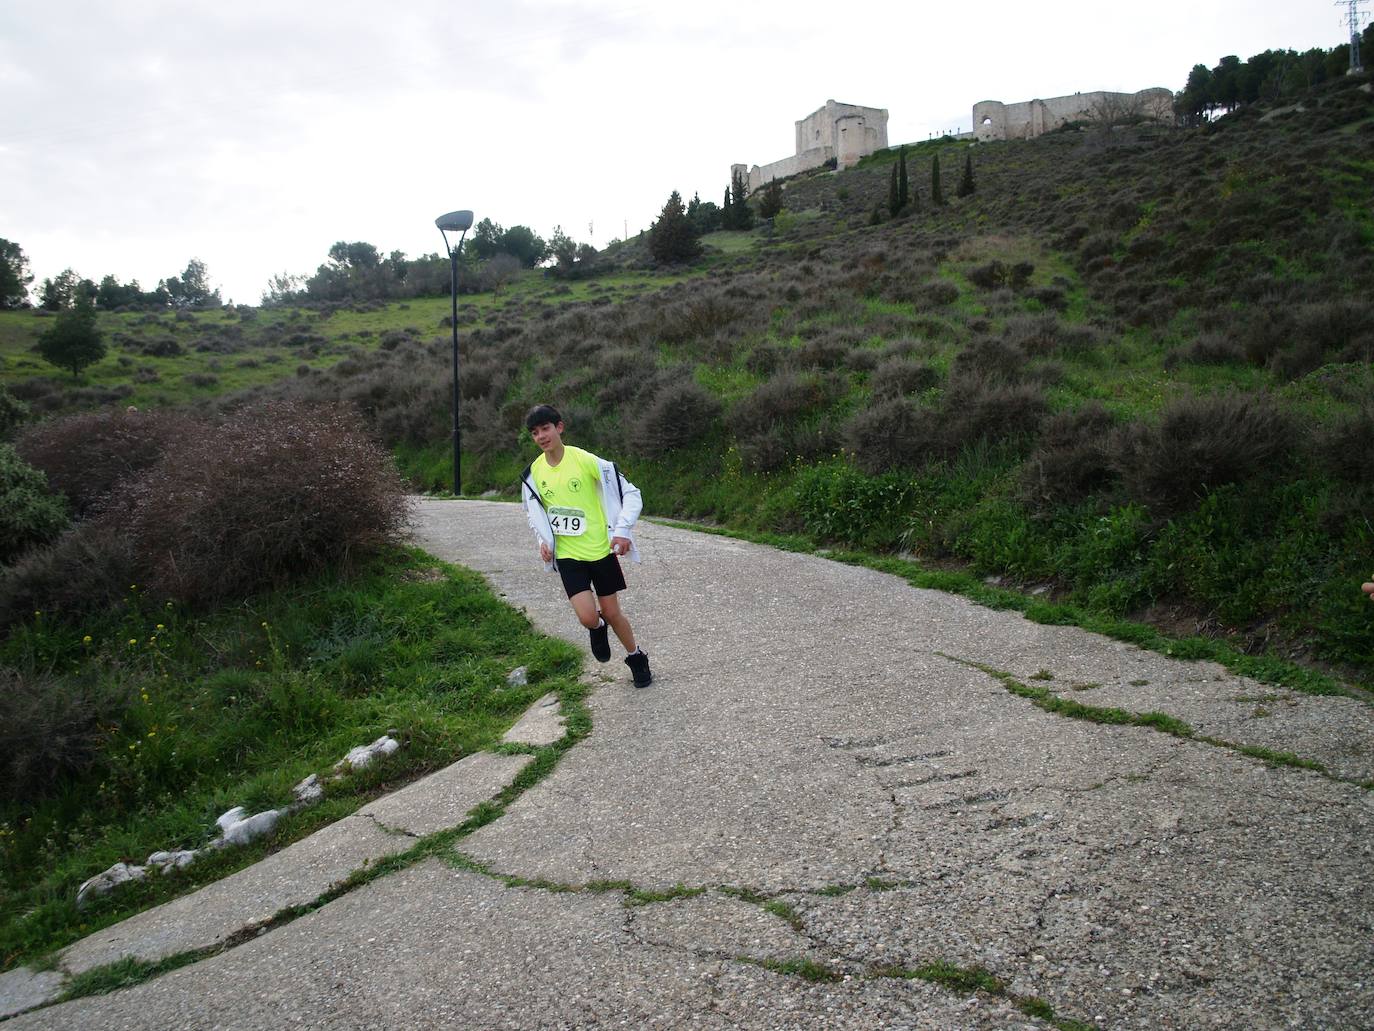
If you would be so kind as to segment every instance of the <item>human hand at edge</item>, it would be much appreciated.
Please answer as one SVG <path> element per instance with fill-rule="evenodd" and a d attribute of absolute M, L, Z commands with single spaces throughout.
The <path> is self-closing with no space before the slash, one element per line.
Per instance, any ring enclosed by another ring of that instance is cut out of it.
<path fill-rule="evenodd" d="M 540 558 L 546 563 L 552 561 L 553 557 L 553 552 L 545 541 L 540 540 L 539 544 Z"/>
<path fill-rule="evenodd" d="M 612 538 L 611 543 L 611 552 L 617 556 L 622 556 L 628 553 L 631 543 L 629 539 L 624 537 L 617 536 Z"/>
<path fill-rule="evenodd" d="M 1366 582 L 1362 584 L 1362 591 L 1368 596 L 1371 601 L 1374 601 L 1374 582 Z"/>

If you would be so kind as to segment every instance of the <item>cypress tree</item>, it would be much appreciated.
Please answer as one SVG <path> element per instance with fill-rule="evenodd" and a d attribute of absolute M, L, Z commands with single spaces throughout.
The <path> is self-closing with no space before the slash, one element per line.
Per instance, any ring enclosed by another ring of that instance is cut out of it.
<path fill-rule="evenodd" d="M 940 206 L 944 204 L 940 182 L 940 174 L 938 154 L 936 154 L 933 159 L 932 165 L 931 188 L 932 195 L 931 200 L 933 206 Z"/>
<path fill-rule="evenodd" d="M 888 194 L 888 207 L 890 216 L 896 216 L 901 208 L 899 192 L 899 178 L 898 165 L 894 162 L 890 174 Z"/>
<path fill-rule="evenodd" d="M 749 207 L 746 201 L 747 187 L 742 173 L 736 171 L 732 176 L 732 191 L 733 195 L 732 208 L 734 219 L 734 228 L 741 230 L 747 230 L 753 227 L 753 211 Z"/>
<path fill-rule="evenodd" d="M 903 146 L 899 149 L 898 198 L 899 208 L 904 209 L 908 206 L 909 198 L 909 188 L 908 171 L 905 156 L 905 147 Z"/>
<path fill-rule="evenodd" d="M 725 190 L 721 213 L 721 228 L 727 230 L 735 228 L 734 219 L 735 218 L 731 199 L 731 189 L 728 185 Z"/>
<path fill-rule="evenodd" d="M 971 161 L 971 151 L 966 154 L 966 160 L 960 182 L 956 191 L 957 196 L 962 198 L 971 195 L 975 192 L 975 186 Z"/>

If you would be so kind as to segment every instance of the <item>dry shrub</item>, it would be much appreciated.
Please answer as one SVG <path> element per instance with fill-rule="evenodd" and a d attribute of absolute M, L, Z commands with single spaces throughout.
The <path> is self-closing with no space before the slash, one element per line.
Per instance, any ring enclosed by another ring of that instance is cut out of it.
<path fill-rule="evenodd" d="M 895 469 L 919 469 L 943 453 L 938 414 L 909 398 L 894 398 L 865 407 L 851 417 L 844 429 L 845 444 L 860 469 L 871 476 Z"/>
<path fill-rule="evenodd" d="M 743 463 L 752 470 L 766 471 L 780 468 L 793 458 L 815 457 L 834 450 L 838 439 L 824 413 L 847 392 L 846 380 L 840 375 L 815 373 L 803 374 L 788 370 L 761 385 L 749 396 L 736 403 L 728 418 L 729 428 L 736 438 Z"/>
<path fill-rule="evenodd" d="M 422 361 L 400 366 L 384 366 L 349 380 L 342 388 L 341 398 L 350 402 L 369 419 L 379 437 L 390 446 L 399 443 L 425 444 L 445 437 L 451 424 L 452 392 L 451 373 L 445 374 L 436 362 Z"/>
<path fill-rule="evenodd" d="M 947 280 L 938 279 L 927 282 L 921 289 L 920 302 L 926 307 L 940 307 L 949 305 L 958 300 L 959 292 L 957 285 Z"/>
<path fill-rule="evenodd" d="M 1008 383 L 997 377 L 952 374 L 944 394 L 940 419 L 942 447 L 946 455 L 953 456 L 966 447 L 979 441 L 997 441 L 1028 437 L 1037 433 L 1044 418 L 1047 407 L 1040 386 L 1030 383 Z"/>
<path fill-rule="evenodd" d="M 1115 474 L 1104 445 L 1115 423 L 1110 413 L 1098 402 L 1091 402 L 1077 411 L 1059 413 L 1046 420 L 1039 446 L 1029 457 L 1022 470 L 1021 481 L 1024 497 L 1033 504 L 1040 505 L 1074 501 L 1109 483 Z"/>
<path fill-rule="evenodd" d="M 1181 364 L 1208 365 L 1220 365 L 1245 362 L 1247 356 L 1240 345 L 1230 338 L 1220 333 L 1204 333 L 1188 345 L 1175 348 L 1167 354 L 1164 360 L 1164 367 L 1171 370 Z"/>
<path fill-rule="evenodd" d="M 926 363 L 901 357 L 891 357 L 879 364 L 868 380 L 875 398 L 880 400 L 920 393 L 940 383 L 939 371 Z"/>
<path fill-rule="evenodd" d="M 1003 338 L 1006 343 L 1022 350 L 1027 354 L 1033 356 L 1044 356 L 1054 353 L 1057 348 L 1062 327 L 1057 317 L 1051 314 L 1044 315 L 1014 315 L 1008 319 L 1004 331 Z"/>
<path fill-rule="evenodd" d="M 130 542 L 114 525 L 95 520 L 76 525 L 50 546 L 28 551 L 0 577 L 0 627 L 8 627 L 40 610 L 59 619 L 69 619 L 82 613 L 101 609 L 113 602 L 137 579 L 137 566 Z"/>
<path fill-rule="evenodd" d="M 46 474 L 51 489 L 67 497 L 77 518 L 84 517 L 94 511 L 111 491 L 157 463 L 169 446 L 186 435 L 193 424 L 187 416 L 169 412 L 119 412 L 104 411 L 69 416 L 41 423 L 27 429 L 16 441 L 16 449 L 26 462 Z"/>
<path fill-rule="evenodd" d="M 1362 486 L 1368 490 L 1374 489 L 1374 403 L 1367 402 L 1355 412 L 1342 416 L 1320 432 L 1317 442 L 1317 450 L 1325 465 L 1333 475 L 1346 482 Z"/>
<path fill-rule="evenodd" d="M 691 446 L 710 434 L 723 410 L 718 399 L 688 376 L 666 383 L 654 392 L 634 418 L 628 420 L 628 438 L 631 449 L 636 453 L 651 458 L 661 457 L 677 449 Z"/>
<path fill-rule="evenodd" d="M 984 337 L 974 340 L 957 355 L 951 367 L 951 377 L 975 378 L 1010 383 L 1020 379 L 1027 363 L 1027 355 L 1021 347 L 1010 341 Z"/>
<path fill-rule="evenodd" d="M 1252 478 L 1286 459 L 1294 445 L 1297 426 L 1269 395 L 1230 392 L 1215 395 L 1183 397 L 1166 405 L 1157 424 L 1135 424 L 1118 431 L 1111 443 L 1111 460 L 1133 498 L 1164 514 L 1185 508 L 1210 489 Z"/>
<path fill-rule="evenodd" d="M 108 736 L 107 726 L 117 722 L 130 697 L 94 679 L 57 678 L 0 668 L 0 801 L 7 803 L 31 803 L 35 798 L 52 792 L 63 779 L 84 773 L 101 752 Z"/>
<path fill-rule="evenodd" d="M 357 414 L 343 407 L 274 402 L 233 415 L 219 426 L 199 425 L 168 449 L 159 463 L 120 490 L 99 520 L 119 526 L 130 542 L 139 570 L 138 581 L 156 596 L 198 605 L 246 595 L 376 550 L 396 540 L 407 515 L 404 488 L 389 454 L 368 437 Z"/>

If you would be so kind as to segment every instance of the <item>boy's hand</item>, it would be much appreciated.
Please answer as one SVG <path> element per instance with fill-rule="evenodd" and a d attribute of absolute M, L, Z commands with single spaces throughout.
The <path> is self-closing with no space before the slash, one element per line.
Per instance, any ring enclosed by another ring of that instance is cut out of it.
<path fill-rule="evenodd" d="M 1362 590 L 1368 596 L 1371 601 L 1374 601 L 1374 582 L 1366 582 L 1362 584 Z"/>
<path fill-rule="evenodd" d="M 611 539 L 611 547 L 612 553 L 619 557 L 628 553 L 632 542 L 627 538 L 618 536 Z"/>
<path fill-rule="evenodd" d="M 547 563 L 553 560 L 553 553 L 545 541 L 540 540 L 539 545 L 540 555 L 543 562 Z"/>

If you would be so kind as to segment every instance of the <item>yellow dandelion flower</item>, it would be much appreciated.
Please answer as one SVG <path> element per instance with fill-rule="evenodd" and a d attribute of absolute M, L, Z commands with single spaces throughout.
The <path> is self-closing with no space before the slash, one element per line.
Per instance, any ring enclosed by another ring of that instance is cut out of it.
<path fill-rule="evenodd" d="M 84 635 L 82 644 L 86 645 L 90 645 L 92 642 L 92 637 L 89 635 Z"/>
<path fill-rule="evenodd" d="M 128 641 L 129 646 L 137 645 L 139 639 L 133 638 Z"/>
<path fill-rule="evenodd" d="M 165 628 L 164 624 L 158 623 L 155 628 L 159 631 L 163 631 Z"/>

